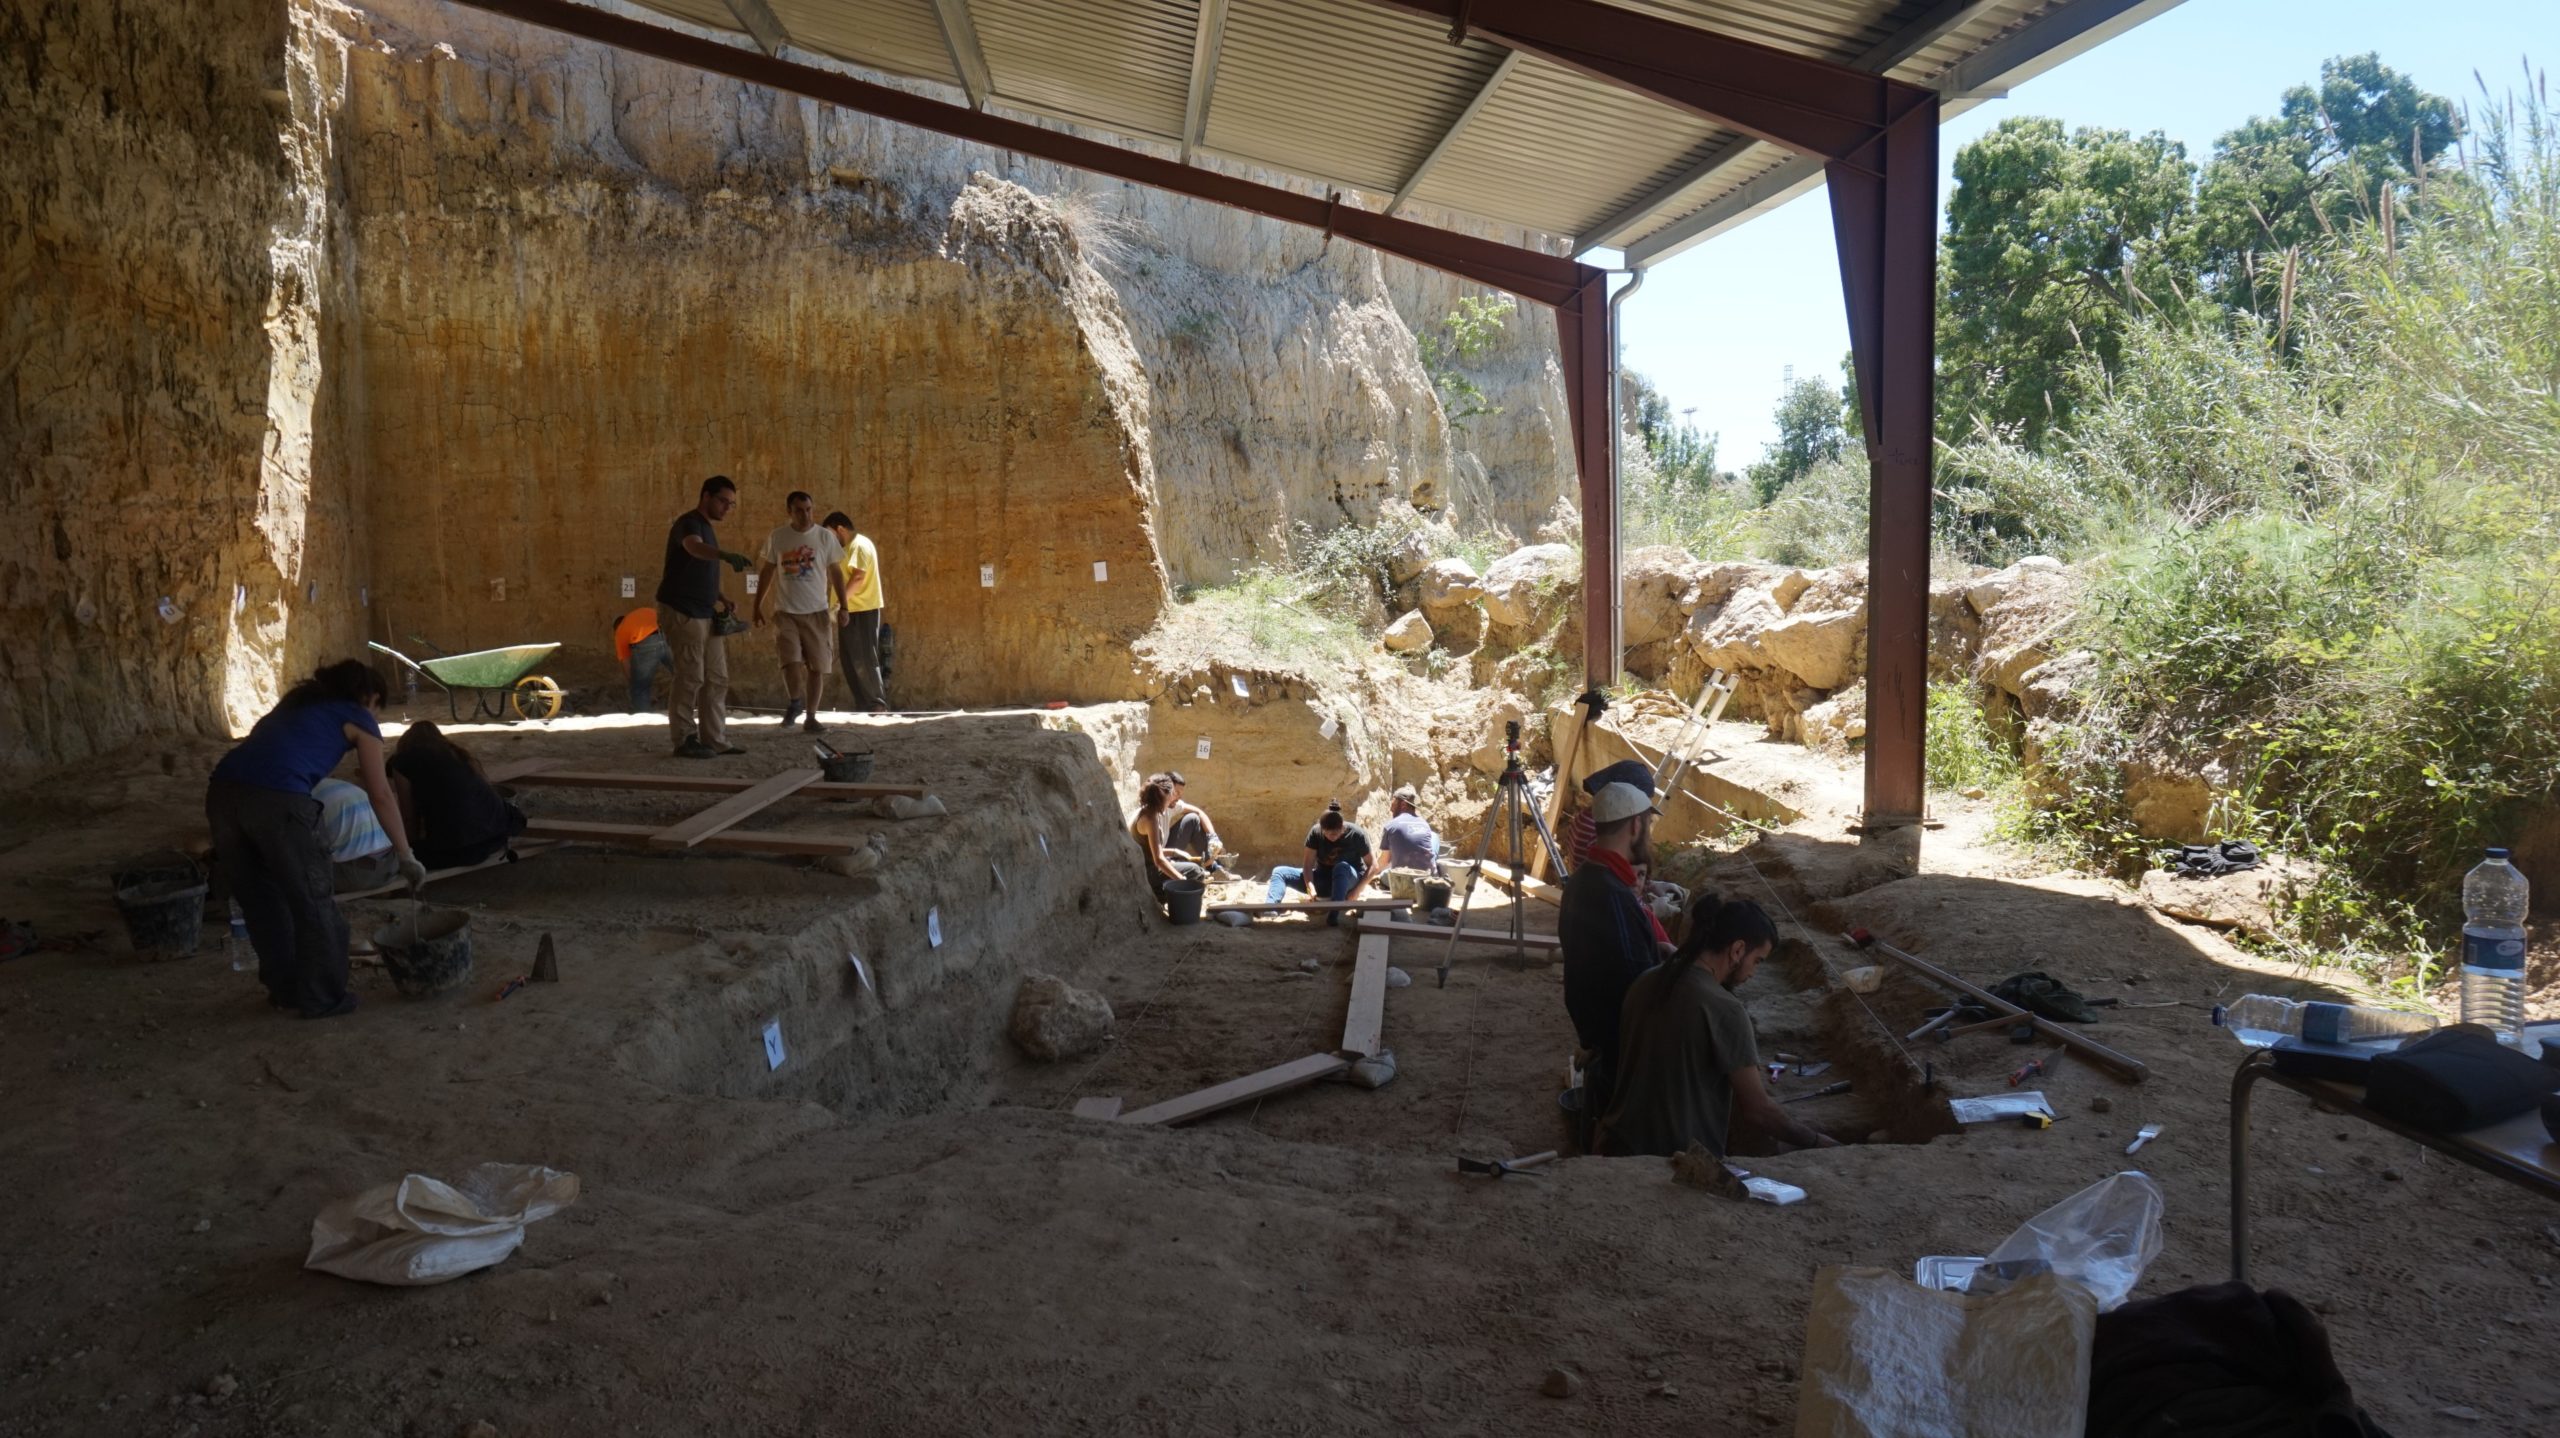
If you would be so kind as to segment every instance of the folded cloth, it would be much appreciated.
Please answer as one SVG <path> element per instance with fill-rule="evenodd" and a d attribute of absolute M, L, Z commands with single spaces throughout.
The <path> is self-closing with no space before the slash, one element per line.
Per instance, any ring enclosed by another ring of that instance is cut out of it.
<path fill-rule="evenodd" d="M 2303 1304 L 2282 1291 L 2259 1292 L 2240 1282 L 2226 1282 L 2130 1302 L 2096 1318 L 2086 1438 L 2388 1438 L 2363 1412 L 2333 1359 L 2323 1325 Z"/>
<path fill-rule="evenodd" d="M 2560 1090 L 2560 1071 L 2500 1043 L 2484 1025 L 2462 1024 L 2440 1029 L 2402 1044 L 2396 1051 L 2376 1058 L 2367 1070 L 2365 1104 L 2383 1115 L 2433 1133 L 2459 1133 L 2500 1122 L 2535 1109 L 2546 1095 Z"/>
<path fill-rule="evenodd" d="M 2043 1018 L 2062 1022 L 2093 1023 L 2098 1015 L 2083 997 L 2042 971 L 2027 971 L 2003 980 L 1991 989 L 1993 995 Z"/>
<path fill-rule="evenodd" d="M 2226 841 L 2212 845 L 2181 846 L 2162 854 L 2159 867 L 2185 877 L 2216 877 L 2255 868 L 2262 864 L 2262 856 L 2254 846 L 2244 841 Z"/>

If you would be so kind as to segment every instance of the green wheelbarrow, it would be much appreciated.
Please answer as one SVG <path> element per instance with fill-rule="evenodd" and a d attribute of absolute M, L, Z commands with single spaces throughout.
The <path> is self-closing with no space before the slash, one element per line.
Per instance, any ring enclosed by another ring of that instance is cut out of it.
<path fill-rule="evenodd" d="M 466 693 L 475 701 L 471 719 L 546 721 L 562 713 L 566 693 L 552 678 L 531 672 L 559 647 L 558 642 L 510 646 L 460 654 L 442 654 L 418 661 L 382 643 L 368 641 L 368 647 L 388 656 L 444 691 L 452 719 L 460 723 L 459 698 Z M 411 642 L 435 648 L 414 634 Z"/>

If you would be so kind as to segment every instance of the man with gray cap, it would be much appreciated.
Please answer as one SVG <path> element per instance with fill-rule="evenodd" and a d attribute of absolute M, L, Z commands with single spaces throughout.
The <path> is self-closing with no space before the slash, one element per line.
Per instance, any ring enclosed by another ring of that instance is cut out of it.
<path fill-rule="evenodd" d="M 1647 790 L 1625 783 L 1608 783 L 1595 790 L 1591 806 L 1595 834 L 1588 854 L 1563 885 L 1557 927 L 1566 1005 L 1580 1042 L 1593 1055 L 1585 1071 L 1581 1113 L 1586 1125 L 1608 1111 L 1617 1065 L 1621 1019 L 1629 986 L 1670 950 L 1643 899 L 1636 868 L 1651 862 L 1651 825 L 1659 812 Z"/>
<path fill-rule="evenodd" d="M 1439 839 L 1431 826 L 1418 815 L 1418 793 L 1412 784 L 1403 784 L 1394 789 L 1391 798 L 1391 816 L 1380 832 L 1390 868 L 1419 871 L 1424 874 L 1436 874 L 1438 870 Z"/>

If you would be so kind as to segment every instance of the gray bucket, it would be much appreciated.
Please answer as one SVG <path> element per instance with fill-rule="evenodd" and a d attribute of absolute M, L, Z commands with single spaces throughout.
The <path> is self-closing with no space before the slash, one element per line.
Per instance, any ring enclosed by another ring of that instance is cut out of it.
<path fill-rule="evenodd" d="M 208 884 L 203 879 L 178 876 L 146 879 L 117 887 L 113 896 L 136 952 L 171 957 L 192 955 L 199 947 Z"/>
<path fill-rule="evenodd" d="M 1177 925 L 1192 925 L 1201 922 L 1205 900 L 1205 884 L 1197 880 L 1167 880 L 1162 889 L 1162 895 L 1170 922 Z"/>
<path fill-rule="evenodd" d="M 457 988 L 469 982 L 473 970 L 468 914 L 461 909 L 428 909 L 416 913 L 416 932 L 412 932 L 412 918 L 406 916 L 377 928 L 373 941 L 397 989 L 406 996 L 421 997 Z"/>

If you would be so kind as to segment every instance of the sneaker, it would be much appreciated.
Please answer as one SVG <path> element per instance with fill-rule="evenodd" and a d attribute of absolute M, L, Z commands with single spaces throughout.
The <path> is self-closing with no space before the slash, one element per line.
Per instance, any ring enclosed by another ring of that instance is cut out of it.
<path fill-rule="evenodd" d="M 805 720 L 803 727 L 805 733 L 813 735 L 819 735 L 827 732 L 814 713 Z"/>
<path fill-rule="evenodd" d="M 690 737 L 677 745 L 673 752 L 674 757 L 689 759 L 709 759 L 715 757 L 720 752 L 697 737 Z"/>
<path fill-rule="evenodd" d="M 787 702 L 782 719 L 782 725 L 787 728 L 801 716 L 803 709 L 802 703 L 796 699 Z"/>
<path fill-rule="evenodd" d="M 746 754 L 748 751 L 738 746 L 725 744 L 711 750 L 712 756 L 719 757 L 738 756 Z"/>

